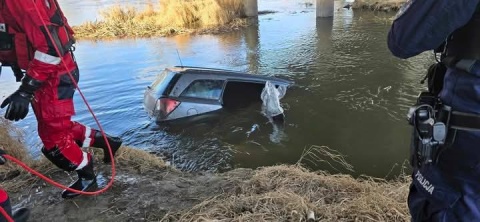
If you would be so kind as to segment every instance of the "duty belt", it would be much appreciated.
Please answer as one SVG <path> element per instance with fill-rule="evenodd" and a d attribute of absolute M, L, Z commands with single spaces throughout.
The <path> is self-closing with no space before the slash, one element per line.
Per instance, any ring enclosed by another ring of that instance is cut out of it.
<path fill-rule="evenodd" d="M 444 106 L 444 107 L 439 113 L 446 122 L 449 127 L 450 128 L 459 130 L 474 131 L 480 131 L 480 116 L 479 114 L 475 114 L 456 111 L 451 111 L 449 107 L 448 106 Z"/>

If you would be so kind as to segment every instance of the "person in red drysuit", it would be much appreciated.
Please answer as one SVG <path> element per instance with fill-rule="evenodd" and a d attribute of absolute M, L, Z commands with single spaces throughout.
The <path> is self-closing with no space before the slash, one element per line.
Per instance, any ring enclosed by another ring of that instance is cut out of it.
<path fill-rule="evenodd" d="M 0 0 L 0 62 L 7 66 L 16 67 L 26 71 L 18 90 L 5 99 L 0 106 L 3 110 L 6 106 L 5 118 L 13 121 L 17 121 L 25 118 L 29 110 L 30 102 L 38 122 L 38 132 L 43 144 L 42 153 L 56 166 L 67 171 L 77 171 L 78 179 L 69 188 L 85 191 L 96 189 L 96 177 L 93 165 L 93 159 L 89 152 L 82 151 L 81 147 L 96 147 L 104 149 L 104 162 L 111 162 L 106 143 L 98 130 L 92 129 L 77 122 L 71 121 L 71 117 L 75 114 L 74 105 L 72 100 L 75 90 L 75 84 L 79 79 L 79 70 L 73 54 L 74 34 L 56 0 Z M 120 148 L 122 142 L 120 138 L 106 135 L 111 146 L 113 154 Z M 66 190 L 62 192 L 62 198 L 70 198 L 80 195 Z"/>

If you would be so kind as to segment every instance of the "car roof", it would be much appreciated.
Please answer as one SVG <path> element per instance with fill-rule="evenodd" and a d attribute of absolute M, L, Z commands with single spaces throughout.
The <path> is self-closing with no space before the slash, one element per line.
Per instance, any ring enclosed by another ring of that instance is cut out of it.
<path fill-rule="evenodd" d="M 252 81 L 270 81 L 276 84 L 288 85 L 292 85 L 294 83 L 291 81 L 274 77 L 259 75 L 247 73 L 235 71 L 224 69 L 211 68 L 203 67 L 181 66 L 177 66 L 170 68 L 166 68 L 171 71 L 182 75 L 185 74 L 202 74 L 215 75 L 218 77 L 225 77 L 225 79 L 249 80 Z"/>

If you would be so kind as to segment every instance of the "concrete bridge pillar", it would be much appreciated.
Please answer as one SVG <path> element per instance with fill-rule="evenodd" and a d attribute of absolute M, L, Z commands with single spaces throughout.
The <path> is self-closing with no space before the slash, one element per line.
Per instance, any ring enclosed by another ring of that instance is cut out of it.
<path fill-rule="evenodd" d="M 245 15 L 248 17 L 253 17 L 258 16 L 258 0 L 243 0 L 244 2 L 245 11 Z"/>
<path fill-rule="evenodd" d="M 334 0 L 316 0 L 316 16 L 319 17 L 333 17 L 334 13 Z"/>

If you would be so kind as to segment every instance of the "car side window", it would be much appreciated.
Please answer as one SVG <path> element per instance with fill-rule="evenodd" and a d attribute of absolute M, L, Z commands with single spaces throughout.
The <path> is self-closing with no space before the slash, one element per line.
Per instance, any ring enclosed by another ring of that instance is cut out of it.
<path fill-rule="evenodd" d="M 223 80 L 195 80 L 184 90 L 180 96 L 185 97 L 190 97 L 216 100 L 220 99 L 221 94 L 223 89 L 223 86 L 225 81 Z"/>

